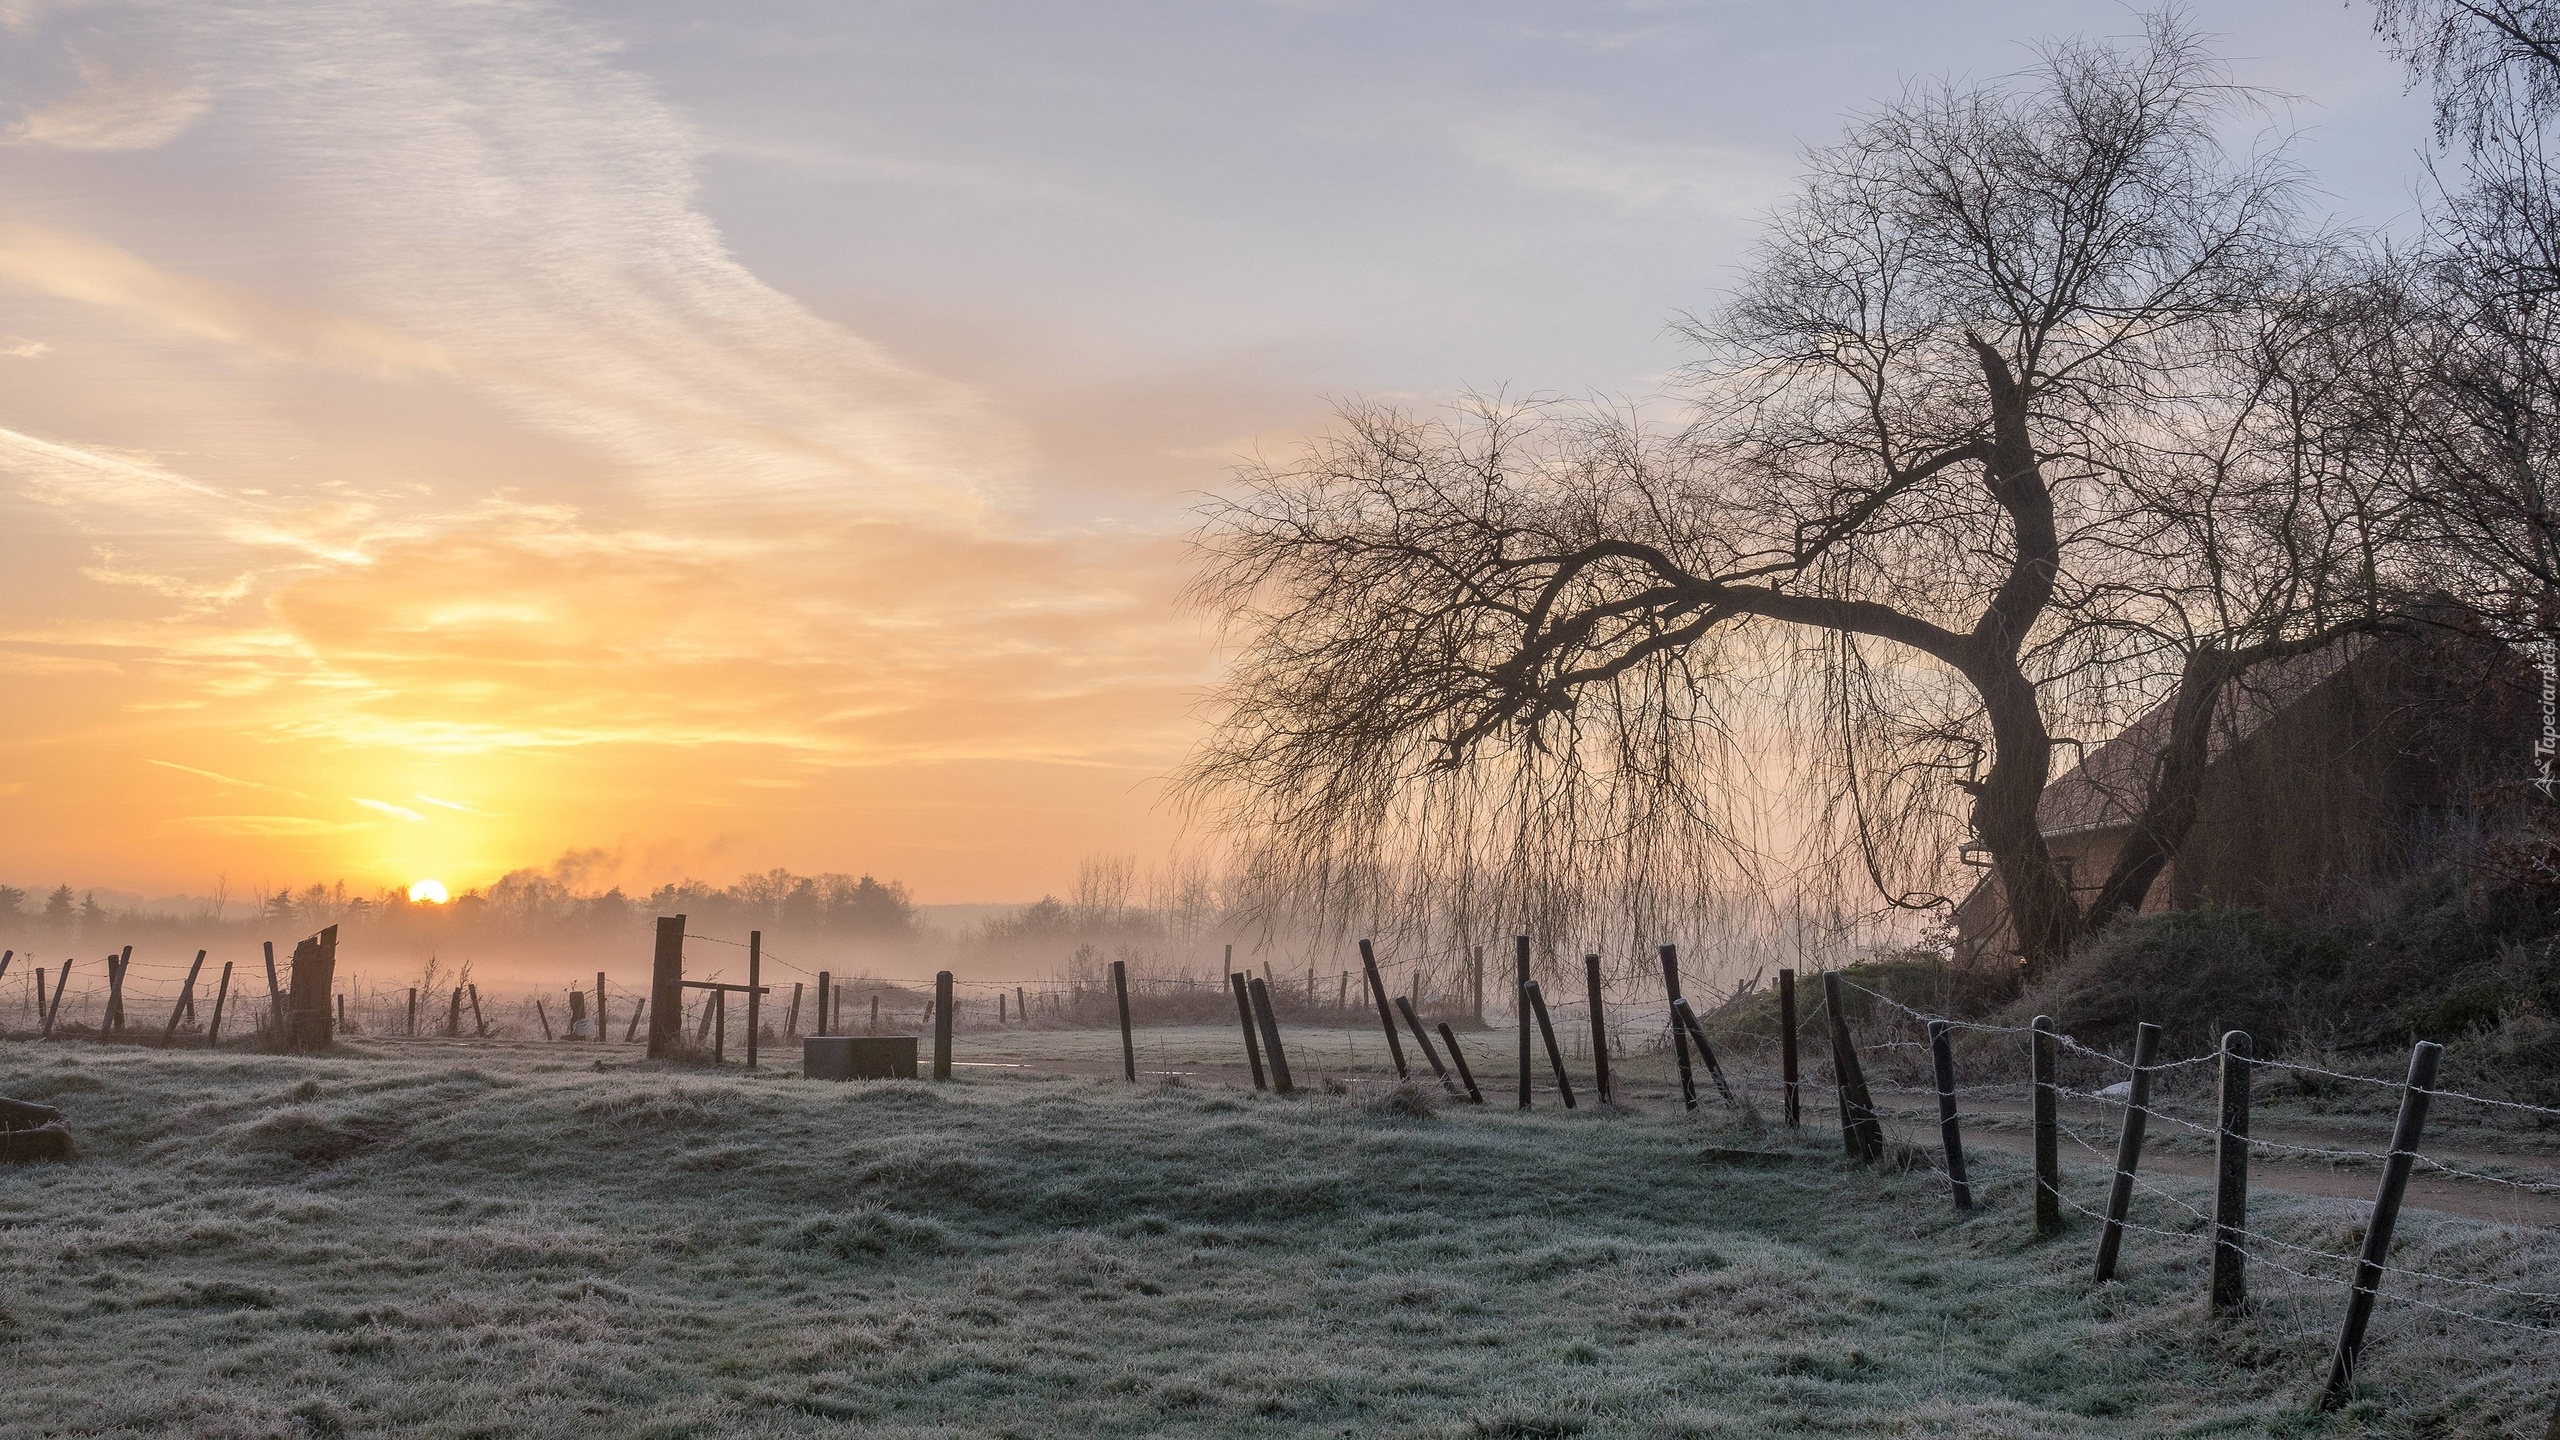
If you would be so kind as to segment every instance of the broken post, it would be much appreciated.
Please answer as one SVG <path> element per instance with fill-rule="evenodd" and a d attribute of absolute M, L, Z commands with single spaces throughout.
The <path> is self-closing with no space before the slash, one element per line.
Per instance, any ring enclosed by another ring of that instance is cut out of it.
<path fill-rule="evenodd" d="M 1938 1098 L 1943 1147 L 1954 1206 L 1959 1210 L 1972 1209 L 1972 1198 L 1968 1182 L 1956 1101 L 1950 1025 L 1943 1019 L 1933 1018 L 1928 1023 L 1934 1078 Z"/>
<path fill-rule="evenodd" d="M 1371 940 L 1363 938 L 1358 943 L 1366 985 L 1372 996 L 1397 1076 L 1400 1081 L 1408 1078 L 1408 1068 L 1396 1030 L 1395 1017 L 1376 962 Z"/>
<path fill-rule="evenodd" d="M 1112 977 L 1124 1062 L 1124 1079 L 1133 1085 L 1136 1080 L 1133 1037 L 1129 1004 L 1125 961 L 1115 959 L 1112 963 Z"/>
<path fill-rule="evenodd" d="M 1587 1002 L 1589 1008 L 1595 1070 L 1595 1088 L 1599 1103 L 1606 1105 L 1613 1103 L 1614 1094 L 1608 1053 L 1601 962 L 1598 954 L 1587 954 L 1585 959 Z"/>
<path fill-rule="evenodd" d="M 1451 1060 L 1456 1067 L 1470 1102 L 1483 1105 L 1484 1099 L 1463 1056 L 1454 1033 L 1446 1022 L 1442 1022 L 1437 1028 L 1450 1053 Z"/>
<path fill-rule="evenodd" d="M 1266 1060 L 1269 1066 L 1274 1090 L 1283 1095 L 1294 1093 L 1294 1084 L 1286 1059 L 1275 1014 L 1265 981 L 1259 977 L 1247 976 L 1252 1006 L 1263 1041 Z"/>
<path fill-rule="evenodd" d="M 657 918 L 649 1000 L 649 1036 L 646 1054 L 649 1059 L 673 1058 L 682 1046 L 682 999 L 683 955 L 687 916 L 679 915 Z"/>
<path fill-rule="evenodd" d="M 2137 1028 L 2126 1107 L 2120 1127 L 2115 1168 L 2097 1257 L 2095 1281 L 2102 1284 L 2113 1279 L 2147 1126 L 2150 1087 L 2162 1026 L 2144 1021 Z"/>
<path fill-rule="evenodd" d="M 2391 1144 L 2361 1248 L 2348 1307 L 2333 1355 L 2332 1364 L 2321 1402 L 2323 1408 L 2334 1408 L 2346 1398 L 2382 1278 L 2384 1265 L 2422 1132 L 2442 1055 L 2442 1047 L 2422 1040 L 2413 1049 Z"/>
<path fill-rule="evenodd" d="M 950 1080 L 953 1021 L 953 978 L 950 971 L 937 971 L 935 986 L 934 1015 L 934 1046 L 933 1079 L 937 1081 Z"/>
<path fill-rule="evenodd" d="M 1523 990 L 1535 1019 L 1554 1074 L 1558 1092 L 1565 1109 L 1576 1109 L 1576 1101 L 1539 984 L 1534 978 L 1525 983 Z"/>
<path fill-rule="evenodd" d="M 2248 1172 L 2248 1139 L 2253 1042 L 2247 1033 L 2236 1030 L 2225 1033 L 2220 1050 L 2219 1098 L 2216 1146 L 2216 1186 L 2212 1216 L 2214 1236 L 2208 1301 L 2215 1312 L 2228 1314 L 2240 1310 L 2246 1302 L 2245 1267 L 2246 1255 L 2240 1239 L 2246 1231 Z"/>
<path fill-rule="evenodd" d="M 328 1049 L 333 1040 L 331 1005 L 333 997 L 337 928 L 334 924 L 296 945 L 292 957 L 286 1049 L 302 1052 Z"/>

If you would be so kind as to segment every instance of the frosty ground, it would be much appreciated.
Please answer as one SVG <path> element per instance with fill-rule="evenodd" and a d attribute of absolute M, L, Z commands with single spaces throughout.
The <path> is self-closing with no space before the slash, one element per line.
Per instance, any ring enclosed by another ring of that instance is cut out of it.
<path fill-rule="evenodd" d="M 2088 1285 L 2089 1227 L 2034 1242 L 2015 1161 L 1984 1155 L 1980 1209 L 1960 1217 L 1931 1175 L 1844 1169 L 1818 1131 L 1796 1138 L 1687 1115 L 1655 1094 L 1617 1111 L 1454 1107 L 1376 1082 L 1284 1099 L 1232 1088 L 1216 1073 L 1118 1079 L 984 1068 L 942 1086 L 648 1067 L 626 1050 L 356 1041 L 316 1059 L 0 1042 L 0 1093 L 61 1105 L 81 1131 L 83 1160 L 0 1173 L 0 1435 L 1280 1436 L 2217 1435 L 2541 1436 L 2560 1369 L 2548 1339 L 2386 1306 L 2361 1397 L 2339 1416 L 2309 1409 L 2337 1311 L 2333 1292 L 2262 1273 L 2267 1301 L 2237 1326 L 2206 1324 L 2192 1225 L 2136 1210 L 2181 1237 L 2136 1235 L 2120 1285 Z M 2560 1257 L 2549 1230 L 2426 1216 L 2404 1221 L 2403 1264 L 2544 1291 Z M 2266 1196 L 2255 1219 L 2305 1244 L 2352 1248 L 2359 1206 Z M 1162 1042 L 1150 1070 L 1184 1070 L 1184 1041 Z"/>

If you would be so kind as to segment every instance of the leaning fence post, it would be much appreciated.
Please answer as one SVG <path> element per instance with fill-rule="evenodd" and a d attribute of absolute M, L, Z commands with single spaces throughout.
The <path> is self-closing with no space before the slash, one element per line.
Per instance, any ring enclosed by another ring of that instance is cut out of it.
<path fill-rule="evenodd" d="M 65 959 L 58 974 L 51 1003 L 45 1009 L 39 1039 L 49 1038 L 55 1026 L 73 963 L 72 959 Z"/>
<path fill-rule="evenodd" d="M 1364 938 L 1357 942 L 1366 985 L 1373 999 L 1397 1076 L 1400 1081 L 1408 1079 L 1408 1067 L 1396 1030 L 1395 1017 L 1377 965 L 1371 940 Z"/>
<path fill-rule="evenodd" d="M 1247 975 L 1247 982 L 1253 1009 L 1262 1036 L 1267 1063 L 1270 1068 L 1274 1091 L 1281 1094 L 1294 1094 L 1293 1081 L 1284 1052 L 1273 1006 L 1264 979 Z"/>
<path fill-rule="evenodd" d="M 1686 1033 L 1721 1097 L 1729 1107 L 1744 1109 L 1723 1073 L 1702 1023 L 1684 996 L 1672 1004 L 1675 1021 Z"/>
<path fill-rule="evenodd" d="M 1135 1084 L 1137 1077 L 1128 993 L 1125 960 L 1113 960 L 1112 965 L 1112 977 L 1124 1062 L 1124 1079 L 1129 1083 Z"/>
<path fill-rule="evenodd" d="M 217 994 L 209 1021 L 207 1033 L 208 1050 L 218 1048 L 221 1023 L 234 963 L 226 960 L 217 987 Z"/>
<path fill-rule="evenodd" d="M 2157 1023 L 2141 1022 L 2137 1028 L 2125 1113 L 2121 1123 L 2115 1169 L 2097 1258 L 2095 1281 L 2103 1284 L 2113 1279 L 2147 1126 L 2150 1085 L 2162 1029 Z"/>
<path fill-rule="evenodd" d="M 96 1038 L 101 1044 L 122 1028 L 122 987 L 129 956 L 129 946 L 126 959 L 110 953 L 106 958 L 109 974 L 108 997 Z"/>
<path fill-rule="evenodd" d="M 547 1043 L 555 1040 L 547 1019 L 547 1012 L 541 999 L 537 996 L 534 1001 L 538 1020 Z"/>
<path fill-rule="evenodd" d="M 1595 1088 L 1599 1103 L 1609 1105 L 1615 1100 L 1608 1053 L 1601 960 L 1598 954 L 1587 954 L 1585 958 L 1587 1002 L 1590 1014 L 1595 1070 Z"/>
<path fill-rule="evenodd" d="M 1562 1104 L 1568 1110 L 1576 1108 L 1576 1101 L 1554 1032 L 1539 982 L 1531 980 L 1524 985 L 1523 990 L 1536 1021 L 1545 1050 L 1549 1058 Z"/>
<path fill-rule="evenodd" d="M 2059 1190 L 2057 1074 L 2060 1039 L 2052 1018 L 2038 1015 L 2032 1022 L 2032 1077 L 2033 1146 L 2035 1173 L 2035 1227 L 2038 1234 L 2048 1236 L 2059 1232 L 2063 1225 Z"/>
<path fill-rule="evenodd" d="M 178 1000 L 174 1006 L 164 1032 L 163 1044 L 164 1048 L 174 1042 L 175 1032 L 182 1017 L 191 1009 L 195 985 L 206 956 L 206 951 L 199 948 L 189 969 Z"/>
<path fill-rule="evenodd" d="M 797 1022 L 800 1014 L 803 996 L 803 982 L 794 982 L 791 1001 L 786 1016 L 785 1035 L 786 1041 L 797 1037 Z"/>
<path fill-rule="evenodd" d="M 487 1028 L 475 982 L 466 984 L 472 1010 L 476 1038 L 487 1038 Z"/>
<path fill-rule="evenodd" d="M 933 1080 L 946 1081 L 950 1079 L 953 1020 L 953 980 L 951 972 L 944 970 L 936 974 L 935 991 Z"/>
<path fill-rule="evenodd" d="M 2333 1409 L 2346 1398 L 2381 1281 L 2391 1238 L 2421 1137 L 2442 1054 L 2441 1046 L 2421 1040 L 2413 1049 L 2392 1141 L 2362 1245 L 2348 1307 L 2337 1342 L 2321 1405 Z"/>
<path fill-rule="evenodd" d="M 1455 1065 L 1468 1097 L 1472 1103 L 1483 1104 L 1484 1099 L 1474 1080 L 1453 1032 L 1445 1021 L 1437 1027 Z"/>
<path fill-rule="evenodd" d="M 1849 1029 L 1844 999 L 1844 984 L 1837 972 L 1825 972 L 1823 976 L 1837 1094 L 1840 1108 L 1844 1145 L 1849 1158 L 1871 1164 L 1881 1159 L 1883 1151 L 1882 1133 Z"/>
<path fill-rule="evenodd" d="M 1791 968 L 1781 968 L 1778 973 L 1778 988 L 1780 1001 L 1782 1089 L 1785 1124 L 1791 1129 L 1800 1127 L 1801 1117 L 1796 980 L 1796 972 Z"/>
<path fill-rule="evenodd" d="M 1453 1094 L 1457 1093 L 1457 1089 L 1410 1000 L 1404 996 L 1397 996 L 1394 1003 L 1416 1041 L 1418 1046 L 1446 1090 Z"/>
<path fill-rule="evenodd" d="M 1960 1210 L 1970 1210 L 1972 1203 L 1961 1137 L 1956 1099 L 1950 1025 L 1946 1020 L 1934 1018 L 1927 1022 L 1939 1105 L 1943 1145 L 1954 1206 Z"/>
<path fill-rule="evenodd" d="M 649 996 L 644 994 L 635 998 L 634 1009 L 626 1029 L 625 1043 L 631 1043 L 637 1034 L 640 1025 L 649 1007 Z"/>
<path fill-rule="evenodd" d="M 1688 1037 L 1678 1021 L 1676 1007 L 1682 996 L 1676 945 L 1663 943 L 1658 949 L 1666 993 L 1666 1007 L 1671 1013 L 1670 1027 L 1684 1107 L 1690 1110 L 1697 1109 L 1698 1099 L 1690 1057 Z"/>
<path fill-rule="evenodd" d="M 2246 1231 L 2248 1168 L 2248 1138 L 2253 1044 L 2249 1034 L 2235 1029 L 2224 1035 L 2220 1052 L 2219 1111 L 2216 1150 L 2216 1187 L 2212 1218 L 2214 1235 L 2209 1296 L 2213 1311 L 2233 1312 L 2245 1304 L 2245 1252 L 2240 1242 Z"/>
<path fill-rule="evenodd" d="M 1247 985 L 1247 976 L 1229 970 L 1228 978 L 1236 1003 L 1247 1056 L 1255 1089 L 1261 1091 L 1268 1088 L 1256 1029 L 1256 1020 Z"/>
<path fill-rule="evenodd" d="M 279 1031 L 283 1028 L 285 1020 L 284 1001 L 279 981 L 272 940 L 261 943 L 270 994 L 270 1022 Z"/>

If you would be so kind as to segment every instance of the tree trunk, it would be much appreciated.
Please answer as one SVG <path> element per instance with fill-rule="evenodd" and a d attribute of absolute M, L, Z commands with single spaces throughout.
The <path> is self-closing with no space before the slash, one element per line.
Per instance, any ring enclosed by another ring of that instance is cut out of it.
<path fill-rule="evenodd" d="M 2213 718 L 2222 691 L 2239 667 L 2230 653 L 2210 646 L 2188 654 L 2173 702 L 2169 730 L 2156 763 L 2141 814 L 2123 844 L 2090 911 L 2086 927 L 2093 933 L 2121 916 L 2140 912 L 2149 890 L 2191 832 L 2199 811 Z"/>
<path fill-rule="evenodd" d="M 2050 738 L 2032 685 L 2017 668 L 2014 656 L 2002 653 L 1991 661 L 2001 672 L 1978 677 L 1994 734 L 1993 763 L 1974 793 L 1973 823 L 1977 836 L 1991 852 L 2013 932 L 2030 979 L 2063 958 L 2083 930 L 2077 903 L 2057 872 L 2036 813 L 2050 773 Z"/>

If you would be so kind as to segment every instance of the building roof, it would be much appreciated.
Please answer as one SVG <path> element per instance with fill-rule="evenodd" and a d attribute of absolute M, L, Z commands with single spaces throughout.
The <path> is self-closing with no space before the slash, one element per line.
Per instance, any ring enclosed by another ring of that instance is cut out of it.
<path fill-rule="evenodd" d="M 2175 697 L 2153 707 L 2116 736 L 2085 752 L 2080 763 L 2048 785 L 2038 804 L 2039 827 L 2048 836 L 2132 824 L 2144 806 L 2170 726 Z M 2256 665 L 2226 686 L 2218 701 L 2208 739 L 2207 764 L 2211 764 L 2344 668 L 2366 648 L 2352 639 L 2303 655 Z"/>

